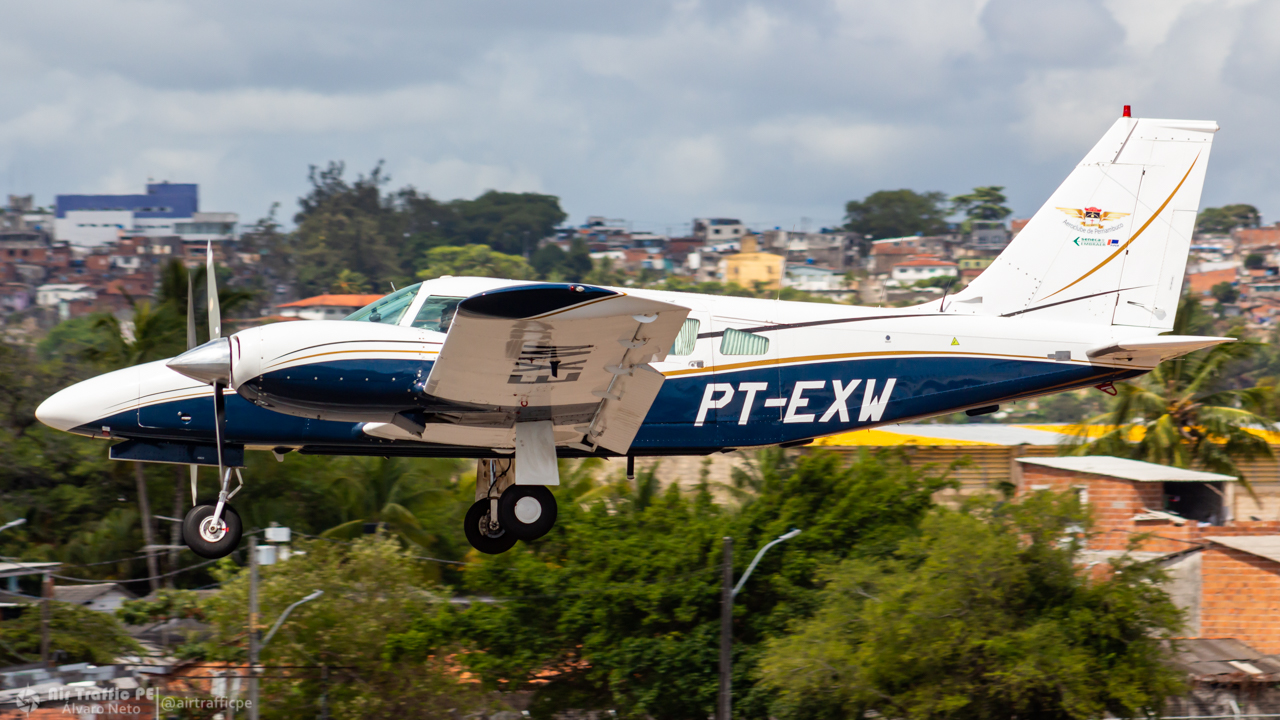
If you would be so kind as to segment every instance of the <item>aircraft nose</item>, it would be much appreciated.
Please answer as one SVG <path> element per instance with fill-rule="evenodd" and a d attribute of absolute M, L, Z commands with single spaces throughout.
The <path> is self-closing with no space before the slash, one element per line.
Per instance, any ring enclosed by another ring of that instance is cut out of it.
<path fill-rule="evenodd" d="M 62 390 L 49 397 L 36 408 L 35 415 L 40 422 L 52 428 L 64 431 L 70 431 L 80 426 L 89 425 L 136 405 L 138 400 L 138 368 L 126 368 L 83 381 Z"/>

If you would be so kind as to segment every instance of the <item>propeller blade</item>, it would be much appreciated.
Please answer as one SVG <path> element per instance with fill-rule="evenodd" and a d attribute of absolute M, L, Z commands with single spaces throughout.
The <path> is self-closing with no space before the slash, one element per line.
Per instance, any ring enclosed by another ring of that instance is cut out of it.
<path fill-rule="evenodd" d="M 212 250 L 212 242 L 208 241 L 207 248 L 206 283 L 208 306 L 208 312 L 210 339 L 216 339 L 221 337 L 221 326 L 220 309 L 217 291 L 214 258 Z"/>
<path fill-rule="evenodd" d="M 187 349 L 189 350 L 195 347 L 197 343 L 195 313 L 194 307 L 193 282 L 191 273 L 188 269 L 187 274 L 188 293 L 187 302 Z"/>
<path fill-rule="evenodd" d="M 190 473 L 190 478 L 192 501 L 192 507 L 194 508 L 198 502 L 197 496 L 198 478 L 198 466 L 194 464 L 189 465 Z"/>

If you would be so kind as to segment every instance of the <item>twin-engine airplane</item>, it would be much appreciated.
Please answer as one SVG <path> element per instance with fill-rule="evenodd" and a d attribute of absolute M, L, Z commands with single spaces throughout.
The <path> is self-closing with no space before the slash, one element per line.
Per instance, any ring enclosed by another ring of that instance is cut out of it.
<path fill-rule="evenodd" d="M 464 530 L 474 547 L 494 554 L 547 533 L 556 517 L 557 457 L 691 455 L 772 444 L 801 445 L 819 436 L 965 410 L 978 415 L 1006 402 L 1132 378 L 1151 371 L 1159 362 L 1232 339 L 1161 335 L 1172 326 L 1216 123 L 1129 118 L 1117 121 L 988 269 L 963 291 L 913 308 L 866 308 L 554 283 L 446 276 L 398 290 L 340 321 L 292 322 L 255 327 L 221 338 L 215 291 L 210 286 L 211 341 L 174 358 L 109 373 L 57 392 L 38 408 L 37 417 L 48 426 L 92 437 L 122 439 L 110 452 L 118 460 L 191 464 L 193 507 L 184 520 L 184 541 L 196 554 L 212 558 L 230 554 L 239 541 L 242 523 L 228 501 L 246 449 L 328 455 L 439 456 L 487 459 Z M 220 483 L 216 501 L 197 504 L 194 465 L 218 465 Z M 515 457 L 514 474 L 491 470 Z"/>

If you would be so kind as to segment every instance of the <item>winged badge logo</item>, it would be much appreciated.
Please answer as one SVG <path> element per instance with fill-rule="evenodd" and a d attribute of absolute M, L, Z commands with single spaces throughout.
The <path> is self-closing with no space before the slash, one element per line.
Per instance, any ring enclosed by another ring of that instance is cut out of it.
<path fill-rule="evenodd" d="M 1080 221 L 1079 226 L 1071 225 L 1080 229 L 1088 228 L 1098 231 L 1106 229 L 1106 222 L 1117 220 L 1130 215 L 1130 213 L 1104 211 L 1096 207 L 1075 208 L 1057 207 L 1056 209 L 1065 214 Z"/>

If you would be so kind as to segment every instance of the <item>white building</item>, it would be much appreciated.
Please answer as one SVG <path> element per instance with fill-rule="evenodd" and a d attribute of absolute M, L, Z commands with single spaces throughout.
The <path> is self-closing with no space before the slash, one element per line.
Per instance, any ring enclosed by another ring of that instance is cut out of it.
<path fill-rule="evenodd" d="M 46 284 L 38 287 L 36 291 L 37 295 L 37 306 L 53 307 L 65 302 L 76 300 L 94 300 L 97 296 L 96 291 L 86 284 Z"/>
<path fill-rule="evenodd" d="M 829 267 L 814 264 L 800 263 L 788 263 L 782 285 L 806 292 L 831 292 L 845 289 L 845 279 L 843 274 Z"/>
<path fill-rule="evenodd" d="M 709 244 L 713 244 L 740 240 L 747 232 L 747 228 L 740 220 L 728 218 L 697 218 L 693 220 L 692 236 Z"/>
<path fill-rule="evenodd" d="M 935 256 L 927 255 L 916 255 L 906 261 L 893 265 L 891 271 L 891 279 L 903 284 L 909 285 L 921 280 L 930 279 L 936 277 L 956 277 L 959 273 L 957 263 L 939 259 Z"/>

